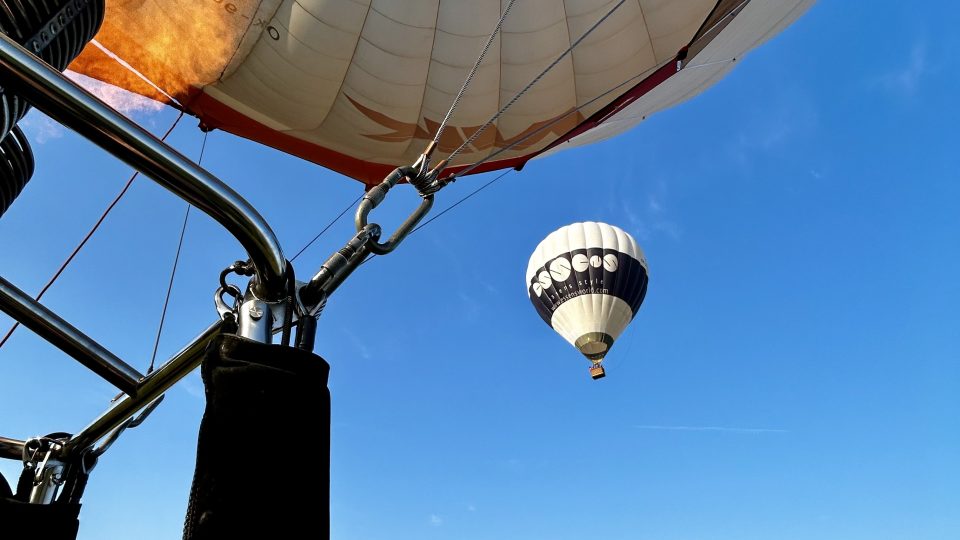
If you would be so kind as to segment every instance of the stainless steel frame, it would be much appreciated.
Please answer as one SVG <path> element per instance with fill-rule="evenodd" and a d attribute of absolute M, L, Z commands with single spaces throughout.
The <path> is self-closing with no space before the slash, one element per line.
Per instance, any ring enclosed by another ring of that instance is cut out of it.
<path fill-rule="evenodd" d="M 219 332 L 222 323 L 218 322 L 210 327 L 155 371 L 144 378 L 138 386 L 135 397 L 127 396 L 120 398 L 112 407 L 89 425 L 72 437 L 65 445 L 63 453 L 66 456 L 84 451 L 162 394 L 199 365 L 207 345 Z"/>
<path fill-rule="evenodd" d="M 275 301 L 285 295 L 284 275 L 286 264 L 279 242 L 268 224 L 250 204 L 224 183 L 192 162 L 43 62 L 0 32 L 0 78 L 7 89 L 21 96 L 55 120 L 75 131 L 154 180 L 159 184 L 212 217 L 238 239 L 249 254 L 259 279 L 258 297 Z"/>
<path fill-rule="evenodd" d="M 269 307 L 287 297 L 286 261 L 274 232 L 252 206 L 228 186 L 90 94 L 0 32 L 0 79 L 5 90 L 18 94 L 40 110 L 143 173 L 171 192 L 202 210 L 230 231 L 247 251 L 256 273 L 249 288 L 250 297 L 263 304 L 243 304 L 257 338 L 269 344 L 271 329 Z M 92 423 L 65 441 L 55 452 L 58 463 L 76 464 L 97 442 L 112 432 L 117 435 L 130 419 L 200 364 L 205 349 L 225 324 L 218 321 L 151 374 L 145 376 L 5 280 L 0 277 L 0 308 L 126 393 Z M 368 215 L 399 180 L 416 172 L 405 167 L 394 172 L 364 200 L 357 214 L 358 235 L 329 259 L 319 273 L 299 291 L 300 300 L 311 299 L 304 308 L 313 315 L 338 286 L 370 254 L 386 254 L 393 250 L 425 216 L 433 203 L 433 195 L 427 195 L 415 211 L 384 244 L 379 242 L 381 227 L 367 221 Z M 0 457 L 19 458 L 26 442 L 0 437 Z M 303 339 L 312 343 L 312 335 Z"/>
<path fill-rule="evenodd" d="M 0 309 L 46 340 L 77 360 L 128 395 L 135 395 L 139 381 L 143 376 L 135 369 L 121 360 L 109 351 L 0 276 Z"/>
<path fill-rule="evenodd" d="M 0 436 L 0 458 L 18 460 L 22 458 L 25 441 Z"/>
<path fill-rule="evenodd" d="M 75 131 L 212 217 L 236 237 L 247 251 L 256 272 L 251 284 L 260 298 L 275 301 L 286 296 L 286 263 L 279 242 L 270 227 L 252 206 L 224 183 L 132 122 L 0 33 L 0 80 L 5 90 L 19 95 L 55 120 Z M 214 324 L 154 372 L 145 377 L 90 338 L 8 282 L 0 278 L 0 309 L 67 353 L 126 393 L 111 408 L 66 442 L 59 456 L 62 460 L 76 457 L 126 421 L 198 366 L 208 342 L 220 331 L 221 321 Z M 0 438 L 0 456 L 18 459 L 24 443 L 15 439 Z"/>

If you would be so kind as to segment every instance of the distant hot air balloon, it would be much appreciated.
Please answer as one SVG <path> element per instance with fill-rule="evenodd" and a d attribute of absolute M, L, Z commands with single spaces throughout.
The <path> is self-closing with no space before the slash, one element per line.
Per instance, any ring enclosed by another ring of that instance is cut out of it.
<path fill-rule="evenodd" d="M 643 252 L 631 236 L 619 228 L 605 223 L 584 222 L 572 224 L 556 230 L 540 243 L 529 260 L 526 278 L 529 297 L 543 320 L 591 361 L 591 375 L 595 380 L 605 375 L 601 362 L 616 340 L 633 318 L 645 297 L 648 281 L 648 267 Z"/>

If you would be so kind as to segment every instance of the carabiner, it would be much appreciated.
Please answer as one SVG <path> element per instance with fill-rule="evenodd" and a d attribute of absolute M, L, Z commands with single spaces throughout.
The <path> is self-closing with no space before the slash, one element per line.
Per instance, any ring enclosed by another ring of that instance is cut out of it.
<path fill-rule="evenodd" d="M 232 319 L 230 322 L 234 322 L 237 320 L 236 313 L 243 295 L 239 288 L 231 284 L 226 284 L 226 287 L 222 286 L 217 289 L 214 296 L 214 300 L 217 311 L 221 319 L 226 321 L 228 317 Z M 226 293 L 234 299 L 232 306 L 227 304 L 223 298 Z"/>
<path fill-rule="evenodd" d="M 365 195 L 358 208 L 355 218 L 356 231 L 360 232 L 367 226 L 369 213 L 381 203 L 389 190 L 404 178 L 411 182 L 417 178 L 418 172 L 415 167 L 400 167 L 393 171 L 380 184 L 373 188 Z M 368 245 L 371 252 L 378 255 L 384 255 L 394 250 L 416 226 L 431 209 L 433 202 L 433 194 L 425 195 L 419 206 L 397 229 L 386 242 L 382 243 L 372 238 Z"/>

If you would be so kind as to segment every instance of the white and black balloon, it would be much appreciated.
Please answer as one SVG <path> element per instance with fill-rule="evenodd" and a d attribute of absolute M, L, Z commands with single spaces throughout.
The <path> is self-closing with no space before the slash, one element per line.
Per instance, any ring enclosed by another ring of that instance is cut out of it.
<path fill-rule="evenodd" d="M 531 301 L 543 320 L 595 364 L 601 361 L 635 315 L 646 294 L 648 282 L 648 266 L 642 250 L 631 236 L 618 227 L 599 222 L 581 222 L 563 227 L 553 232 L 539 244 L 530 258 L 526 275 L 526 284 Z"/>

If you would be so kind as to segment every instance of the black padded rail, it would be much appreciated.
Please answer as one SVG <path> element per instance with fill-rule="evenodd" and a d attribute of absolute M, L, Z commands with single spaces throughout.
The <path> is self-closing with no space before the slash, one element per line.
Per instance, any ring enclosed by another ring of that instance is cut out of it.
<path fill-rule="evenodd" d="M 21 192 L 31 177 L 34 171 L 34 156 L 26 138 L 19 127 L 15 126 L 0 143 L 0 216 L 2 216 Z"/>
<path fill-rule="evenodd" d="M 59 71 L 63 71 L 75 59 L 90 40 L 95 36 L 103 21 L 105 9 L 105 0 L 0 0 L 0 31 L 9 36 Z M 29 107 L 23 99 L 0 89 L 0 138 L 4 137 L 26 113 Z"/>
<path fill-rule="evenodd" d="M 103 21 L 105 9 L 105 0 L 0 0 L 0 31 L 13 39 L 50 65 L 61 71 L 66 69 L 98 31 Z M 4 214 L 29 181 L 34 171 L 34 157 L 26 138 L 16 125 L 28 111 L 29 105 L 24 99 L 0 86 L 0 217 Z"/>

